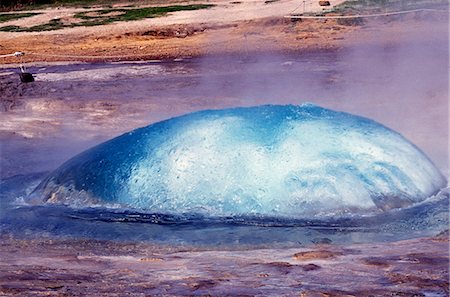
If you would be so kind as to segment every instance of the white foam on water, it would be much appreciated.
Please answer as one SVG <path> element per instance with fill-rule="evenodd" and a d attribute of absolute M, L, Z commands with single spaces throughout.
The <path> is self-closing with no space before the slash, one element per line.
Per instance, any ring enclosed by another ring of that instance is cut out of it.
<path fill-rule="evenodd" d="M 446 185 L 445 179 L 428 158 L 416 147 L 399 134 L 373 121 L 345 113 L 337 112 L 308 104 L 300 106 L 265 106 L 200 112 L 158 123 L 126 134 L 96 147 L 72 159 L 55 171 L 38 189 L 37 193 L 46 200 L 67 202 L 67 197 L 58 197 L 58 193 L 67 193 L 60 189 L 70 185 L 70 191 L 85 193 L 107 203 L 117 203 L 129 207 L 164 213 L 201 213 L 214 216 L 233 215 L 264 215 L 290 217 L 317 217 L 342 214 L 365 214 L 406 207 L 424 200 Z"/>

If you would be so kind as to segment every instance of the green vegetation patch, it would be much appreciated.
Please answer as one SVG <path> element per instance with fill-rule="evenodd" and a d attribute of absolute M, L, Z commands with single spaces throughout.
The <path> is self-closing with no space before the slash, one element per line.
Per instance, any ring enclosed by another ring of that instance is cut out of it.
<path fill-rule="evenodd" d="M 29 27 L 9 26 L 0 27 L 0 31 L 7 32 L 33 32 L 48 31 L 60 29 L 66 27 L 61 21 L 60 19 L 53 19 L 48 23 L 40 25 Z"/>
<path fill-rule="evenodd" d="M 131 21 L 162 16 L 170 12 L 192 10 L 205 9 L 214 6 L 209 4 L 198 4 L 196 5 L 180 5 L 161 7 L 151 7 L 131 9 L 108 9 L 92 11 L 82 12 L 75 14 L 73 18 L 81 20 L 78 22 L 68 23 L 64 23 L 59 19 L 54 19 L 46 24 L 29 27 L 8 26 L 0 27 L 0 31 L 13 32 L 31 32 L 48 31 L 66 28 L 82 26 L 94 26 L 107 24 L 115 22 L 126 21 Z"/>
<path fill-rule="evenodd" d="M 122 0 L 0 0 L 0 10 L 8 11 L 13 10 L 45 9 L 44 8 L 59 6 L 78 7 L 86 6 L 90 7 L 93 5 L 110 5 L 114 3 L 118 3 Z"/>
<path fill-rule="evenodd" d="M 0 27 L 0 31 L 7 32 L 19 32 L 21 29 L 21 27 L 17 26 L 2 26 L 4 27 Z"/>
<path fill-rule="evenodd" d="M 34 16 L 40 14 L 38 13 L 0 13 L 0 23 L 2 22 L 6 22 L 12 20 L 19 19 L 21 18 Z"/>
<path fill-rule="evenodd" d="M 151 18 L 161 16 L 171 12 L 193 10 L 204 9 L 212 7 L 214 5 L 206 4 L 200 4 L 196 5 L 180 5 L 161 7 L 152 7 L 133 9 L 109 9 L 78 13 L 73 16 L 76 18 L 86 20 L 77 24 L 79 25 L 84 26 L 94 25 L 98 25 L 121 21 L 128 21 L 139 20 L 147 18 Z"/>

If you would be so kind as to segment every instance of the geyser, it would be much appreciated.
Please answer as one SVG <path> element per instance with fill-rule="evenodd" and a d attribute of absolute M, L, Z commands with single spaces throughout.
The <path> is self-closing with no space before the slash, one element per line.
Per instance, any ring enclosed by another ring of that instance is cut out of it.
<path fill-rule="evenodd" d="M 52 173 L 40 184 L 31 197 L 40 201 L 84 206 L 103 205 L 142 209 L 154 212 L 172 214 L 198 213 L 214 216 L 245 215 L 258 215 L 303 218 L 350 214 L 370 214 L 411 205 L 424 200 L 446 185 L 445 179 L 423 153 L 399 134 L 369 119 L 330 110 L 309 104 L 298 106 L 266 106 L 202 111 L 160 122 L 129 132 L 86 151 L 68 161 Z"/>

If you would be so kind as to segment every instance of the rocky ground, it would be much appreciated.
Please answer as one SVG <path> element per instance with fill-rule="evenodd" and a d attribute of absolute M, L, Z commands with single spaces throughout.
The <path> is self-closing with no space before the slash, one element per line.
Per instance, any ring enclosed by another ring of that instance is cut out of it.
<path fill-rule="evenodd" d="M 147 244 L 87 240 L 57 239 L 23 240 L 3 235 L 0 251 L 0 296 L 98 296 L 310 296 L 346 296 L 449 296 L 449 270 L 448 231 L 435 237 L 387 243 L 343 246 L 320 244 L 308 248 L 241 250 L 209 250 L 188 247 L 172 247 Z"/>

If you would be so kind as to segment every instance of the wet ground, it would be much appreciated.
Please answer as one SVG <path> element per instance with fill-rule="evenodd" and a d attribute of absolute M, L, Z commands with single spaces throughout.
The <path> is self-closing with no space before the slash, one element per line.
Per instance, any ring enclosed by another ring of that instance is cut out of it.
<path fill-rule="evenodd" d="M 426 239 L 419 239 L 386 244 L 373 244 L 342 246 L 321 244 L 305 248 L 241 250 L 205 250 L 188 247 L 172 247 L 131 242 L 125 243 L 107 241 L 47 239 L 27 241 L 2 236 L 2 261 L 0 265 L 0 293 L 4 296 L 85 296 L 87 292 L 92 296 L 307 296 L 424 296 L 449 296 L 448 251 L 448 232 L 439 236 Z"/>

